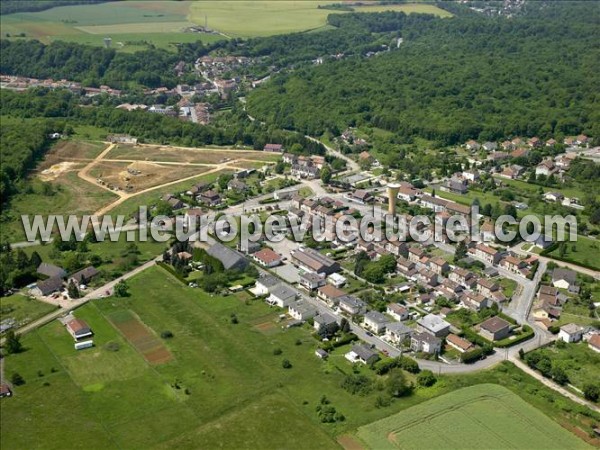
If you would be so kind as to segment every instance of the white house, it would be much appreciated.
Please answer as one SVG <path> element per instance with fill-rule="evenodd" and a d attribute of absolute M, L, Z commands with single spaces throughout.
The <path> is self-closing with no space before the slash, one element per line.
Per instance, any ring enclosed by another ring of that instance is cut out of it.
<path fill-rule="evenodd" d="M 409 309 L 404 306 L 397 303 L 392 303 L 387 305 L 386 313 L 395 319 L 399 321 L 407 320 L 409 317 Z"/>
<path fill-rule="evenodd" d="M 363 314 L 366 310 L 366 304 L 361 300 L 351 295 L 346 295 L 339 297 L 339 307 L 342 311 L 352 315 Z"/>
<path fill-rule="evenodd" d="M 384 339 L 394 345 L 398 345 L 405 341 L 406 339 L 410 337 L 413 331 L 412 329 L 400 322 L 393 322 L 386 325 L 386 329 Z"/>
<path fill-rule="evenodd" d="M 579 342 L 582 338 L 583 332 L 583 328 L 573 323 L 569 323 L 560 327 L 559 335 L 559 339 L 563 340 L 564 342 L 571 343 Z"/>
<path fill-rule="evenodd" d="M 429 314 L 418 320 L 417 324 L 419 331 L 426 331 L 430 333 L 436 337 L 442 337 L 446 336 L 449 332 L 450 328 L 450 324 L 437 315 Z"/>
<path fill-rule="evenodd" d="M 363 328 L 367 329 L 371 331 L 376 334 L 380 334 L 384 331 L 389 320 L 386 316 L 381 313 L 377 311 L 369 311 L 364 315 L 362 324 Z"/>
<path fill-rule="evenodd" d="M 270 304 L 278 306 L 282 308 L 288 307 L 296 298 L 296 292 L 285 284 L 279 284 L 270 290 L 270 294 L 266 301 Z"/>
<path fill-rule="evenodd" d="M 431 334 L 427 332 L 421 332 L 415 333 L 411 336 L 411 349 L 416 352 L 422 352 L 430 354 L 439 353 L 441 349 L 441 345 L 442 341 L 438 338 Z"/>
<path fill-rule="evenodd" d="M 290 316 L 297 320 L 305 321 L 313 317 L 317 314 L 316 308 L 310 304 L 302 301 L 297 301 L 297 302 L 290 304 L 288 310 Z"/>
<path fill-rule="evenodd" d="M 258 296 L 270 294 L 271 290 L 282 282 L 280 279 L 274 276 L 266 275 L 267 276 L 262 276 L 258 278 L 253 289 L 254 293 Z"/>
<path fill-rule="evenodd" d="M 351 351 L 345 354 L 345 358 L 352 363 L 356 363 L 369 364 L 378 360 L 379 358 L 377 352 L 367 347 L 363 344 L 359 344 L 353 346 Z"/>
<path fill-rule="evenodd" d="M 343 276 L 337 273 L 332 273 L 327 277 L 327 281 L 331 284 L 337 288 L 341 288 L 345 285 L 347 281 L 346 277 Z"/>

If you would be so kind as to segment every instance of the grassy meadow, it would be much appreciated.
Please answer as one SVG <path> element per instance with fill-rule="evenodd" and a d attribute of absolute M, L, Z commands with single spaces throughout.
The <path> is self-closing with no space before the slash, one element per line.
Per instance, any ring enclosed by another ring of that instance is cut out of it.
<path fill-rule="evenodd" d="M 64 436 L 69 435 L 69 444 L 94 448 L 225 448 L 339 448 L 336 439 L 357 429 L 428 400 L 470 385 L 485 383 L 503 384 L 567 427 L 591 427 L 593 421 L 578 414 L 573 403 L 556 395 L 508 363 L 481 374 L 439 377 L 433 388 L 416 388 L 411 396 L 397 399 L 388 407 L 376 408 L 377 388 L 365 395 L 352 395 L 340 387 L 344 377 L 354 371 L 343 356 L 350 346 L 335 349 L 326 363 L 314 356 L 316 342 L 307 327 L 283 329 L 278 321 L 280 310 L 267 306 L 264 302 L 235 295 L 224 297 L 210 295 L 182 284 L 161 268 L 155 266 L 129 280 L 131 297 L 125 298 L 106 298 L 87 304 L 74 312 L 88 323 L 94 332 L 95 347 L 77 352 L 73 348 L 73 340 L 57 320 L 23 337 L 26 352 L 6 357 L 5 374 L 18 372 L 27 382 L 16 388 L 14 398 L 1 400 L 2 449 L 41 448 L 64 448 Z M 171 362 L 151 366 L 110 320 L 124 315 L 134 315 L 157 337 L 169 330 L 174 337 L 162 341 L 172 355 Z M 571 449 L 583 444 L 525 402 L 511 399 L 512 416 L 501 418 L 515 428 L 514 415 L 534 415 L 560 444 L 567 442 Z M 344 421 L 331 424 L 321 424 L 315 410 L 323 395 L 346 417 Z M 373 372 L 362 366 L 357 372 L 373 378 Z M 283 358 L 291 361 L 291 369 L 282 368 Z M 406 374 L 408 381 L 415 381 L 415 375 Z M 237 317 L 237 324 L 231 320 L 232 313 Z M 502 433 L 502 439 L 515 439 Z"/>
<path fill-rule="evenodd" d="M 53 311 L 56 307 L 50 304 L 42 302 L 20 294 L 14 294 L 4 297 L 0 297 L 0 321 L 11 318 L 15 320 L 19 327 L 47 314 Z"/>

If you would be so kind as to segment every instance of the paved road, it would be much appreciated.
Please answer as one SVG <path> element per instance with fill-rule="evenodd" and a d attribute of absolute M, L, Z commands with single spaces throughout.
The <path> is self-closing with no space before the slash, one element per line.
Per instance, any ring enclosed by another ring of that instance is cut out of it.
<path fill-rule="evenodd" d="M 360 171 L 361 169 L 359 165 L 353 160 L 347 156 L 343 154 L 337 150 L 325 144 L 321 141 L 311 136 L 305 135 L 306 138 L 314 142 L 322 144 L 325 148 L 327 152 L 333 156 L 337 157 L 346 161 L 347 167 L 347 171 Z"/>

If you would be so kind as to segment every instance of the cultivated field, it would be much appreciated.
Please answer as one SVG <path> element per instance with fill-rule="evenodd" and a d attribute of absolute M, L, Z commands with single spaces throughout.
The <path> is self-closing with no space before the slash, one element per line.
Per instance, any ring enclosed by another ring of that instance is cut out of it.
<path fill-rule="evenodd" d="M 96 5 L 85 5 L 65 6 L 34 13 L 20 13 L 2 16 L 0 20 L 3 36 L 12 39 L 23 39 L 19 35 L 24 32 L 26 38 L 34 38 L 47 43 L 60 40 L 98 46 L 104 46 L 104 37 L 111 37 L 113 49 L 131 52 L 146 48 L 146 43 L 151 43 L 158 47 L 175 49 L 174 43 L 202 41 L 210 43 L 225 37 L 217 34 L 183 32 L 191 26 L 208 24 L 209 28 L 231 37 L 244 37 L 265 36 L 326 28 L 327 15 L 345 12 L 316 8 L 320 5 L 330 5 L 332 1 L 225 1 L 210 0 L 197 2 L 183 1 L 145 1 L 104 3 Z M 410 4 L 399 5 L 354 6 L 356 12 L 377 12 L 386 10 L 425 13 L 446 17 L 452 15 L 434 5 Z"/>
<path fill-rule="evenodd" d="M 345 13 L 341 11 L 319 9 L 318 5 L 326 5 L 332 3 L 327 1 L 204 1 L 193 3 L 190 9 L 192 21 L 199 23 L 203 23 L 205 16 L 208 20 L 208 26 L 232 37 L 243 37 L 264 36 L 318 29 L 326 26 L 328 14 Z M 443 17 L 452 15 L 447 12 L 432 5 L 407 4 L 405 5 L 373 6 L 355 7 L 355 12 L 377 12 L 390 10 L 436 14 Z"/>
<path fill-rule="evenodd" d="M 79 5 L 59 7 L 35 13 L 18 13 L 0 17 L 3 37 L 8 33 L 12 39 L 24 32 L 27 38 L 35 38 L 47 43 L 57 40 L 69 41 L 99 46 L 104 46 L 104 37 L 112 37 L 112 48 L 129 52 L 145 49 L 145 43 L 151 43 L 158 47 L 174 49 L 173 43 L 198 41 L 211 42 L 223 38 L 217 35 L 183 32 L 194 24 L 187 19 L 191 2 L 187 1 L 176 2 L 156 1 L 137 1 L 135 2 L 116 2 L 93 5 Z"/>
<path fill-rule="evenodd" d="M 429 449 L 442 448 L 446 449 L 485 448 L 491 449 L 510 448 L 521 448 L 572 449 L 589 447 L 514 394 L 505 388 L 497 385 L 485 384 L 466 388 L 447 394 L 411 408 L 401 413 L 360 428 L 357 435 L 370 448 L 381 450 L 386 449 Z"/>

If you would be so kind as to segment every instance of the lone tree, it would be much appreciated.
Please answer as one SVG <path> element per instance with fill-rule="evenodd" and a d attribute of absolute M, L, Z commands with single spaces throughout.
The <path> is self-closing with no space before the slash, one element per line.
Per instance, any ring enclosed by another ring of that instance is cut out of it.
<path fill-rule="evenodd" d="M 14 331 L 10 330 L 7 332 L 5 344 L 6 350 L 8 354 L 14 354 L 19 353 L 23 351 L 23 347 L 20 341 L 20 337 Z"/>
<path fill-rule="evenodd" d="M 288 369 L 292 367 L 292 366 L 291 362 L 287 359 L 284 359 L 282 362 L 282 366 L 284 369 Z"/>
<path fill-rule="evenodd" d="M 68 293 L 69 297 L 73 299 L 77 299 L 81 297 L 80 292 L 78 288 L 73 281 L 74 280 L 70 280 L 68 286 Z"/>
<path fill-rule="evenodd" d="M 129 295 L 129 287 L 125 280 L 121 280 L 115 285 L 114 290 L 114 295 L 117 297 L 128 297 Z"/>

